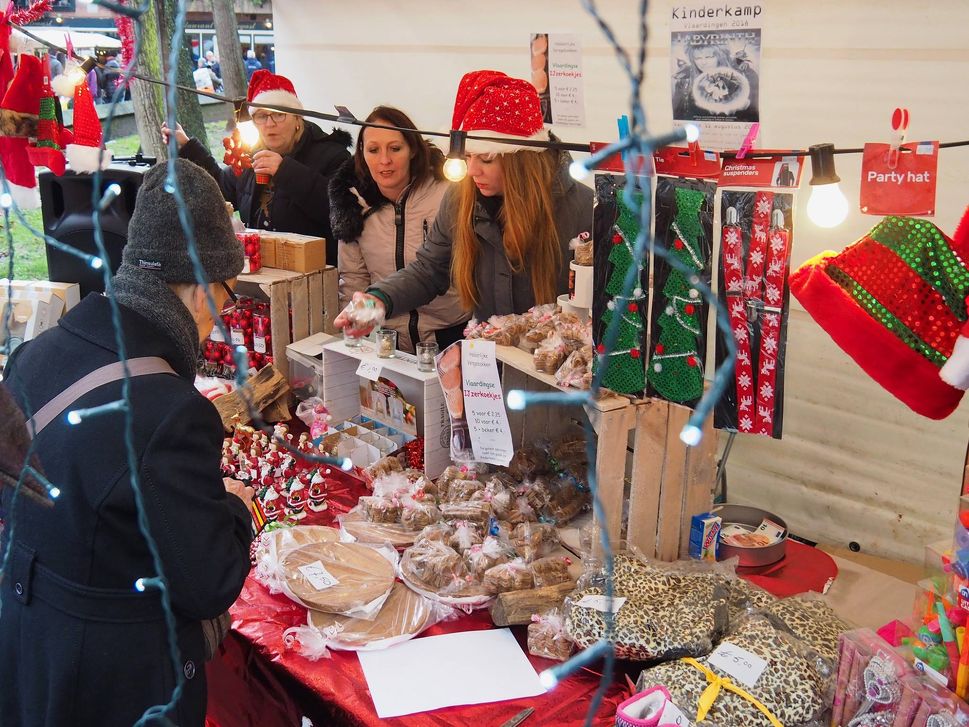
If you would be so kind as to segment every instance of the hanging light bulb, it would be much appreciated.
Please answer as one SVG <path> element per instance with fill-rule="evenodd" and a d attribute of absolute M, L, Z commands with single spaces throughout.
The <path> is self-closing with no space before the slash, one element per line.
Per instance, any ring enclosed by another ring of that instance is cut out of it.
<path fill-rule="evenodd" d="M 253 121 L 249 119 L 238 124 L 238 128 L 242 142 L 252 149 L 259 141 L 259 133 Z"/>
<path fill-rule="evenodd" d="M 467 164 L 465 158 L 465 150 L 466 132 L 459 130 L 450 130 L 449 151 L 443 167 L 443 173 L 448 180 L 454 182 L 458 182 L 465 178 L 467 174 Z"/>
<path fill-rule="evenodd" d="M 812 169 L 812 176 L 810 183 L 812 189 L 807 208 L 808 217 L 819 227 L 830 228 L 841 224 L 847 216 L 849 207 L 847 199 L 839 187 L 840 177 L 835 173 L 834 158 L 834 145 L 829 143 L 809 146 Z"/>

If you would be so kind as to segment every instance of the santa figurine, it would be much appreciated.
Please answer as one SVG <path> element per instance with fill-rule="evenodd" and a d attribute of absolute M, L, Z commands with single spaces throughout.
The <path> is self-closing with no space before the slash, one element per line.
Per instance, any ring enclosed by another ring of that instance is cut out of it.
<path fill-rule="evenodd" d="M 325 480 L 319 470 L 316 470 L 310 481 L 308 491 L 308 505 L 309 509 L 315 512 L 320 512 L 327 509 L 328 505 L 326 501 L 326 487 Z"/>
<path fill-rule="evenodd" d="M 289 517 L 295 520 L 300 520 L 305 518 L 306 495 L 307 491 L 306 487 L 298 478 L 292 478 L 288 485 L 287 508 L 287 513 Z"/>
<path fill-rule="evenodd" d="M 298 451 L 305 453 L 311 453 L 312 449 L 310 442 L 309 435 L 305 432 L 300 434 L 297 447 Z"/>
<path fill-rule="evenodd" d="M 283 513 L 282 508 L 283 503 L 279 494 L 273 487 L 266 487 L 260 492 L 259 497 L 262 507 L 263 513 L 268 521 L 273 522 L 279 519 Z"/>

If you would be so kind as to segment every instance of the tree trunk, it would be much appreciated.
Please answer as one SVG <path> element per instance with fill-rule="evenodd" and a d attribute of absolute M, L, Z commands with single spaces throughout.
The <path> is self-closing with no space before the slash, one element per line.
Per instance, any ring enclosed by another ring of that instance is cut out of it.
<path fill-rule="evenodd" d="M 223 94 L 231 98 L 245 97 L 247 92 L 247 85 L 241 47 L 239 39 L 237 22 L 233 0 L 212 0 L 213 21 L 216 31 L 218 46 L 218 53 L 223 83 Z"/>
<path fill-rule="evenodd" d="M 209 147 L 198 95 L 190 92 L 177 90 L 176 95 L 176 119 L 182 126 L 188 136 L 197 138 L 205 148 Z M 168 64 L 178 7 L 178 0 L 164 0 L 164 3 L 153 3 L 159 14 L 159 27 L 164 64 L 166 71 L 165 79 L 167 80 Z M 181 51 L 179 55 L 176 75 L 177 83 L 195 89 L 195 83 L 193 74 L 194 68 L 190 50 L 183 33 Z"/>
<path fill-rule="evenodd" d="M 159 127 L 165 116 L 165 106 L 163 92 L 163 87 L 136 79 L 131 81 L 131 90 L 137 128 L 143 152 L 148 156 L 156 157 L 160 160 L 167 158 L 166 149 L 161 140 Z M 142 17 L 142 22 L 136 25 L 140 30 L 140 46 L 137 58 L 137 70 L 143 75 L 153 78 L 162 78 L 163 74 L 157 18 L 153 4 Z"/>

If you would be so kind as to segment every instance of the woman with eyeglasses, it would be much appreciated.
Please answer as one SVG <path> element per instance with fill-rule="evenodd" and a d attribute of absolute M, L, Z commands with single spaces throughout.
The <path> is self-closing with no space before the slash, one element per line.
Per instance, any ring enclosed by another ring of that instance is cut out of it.
<path fill-rule="evenodd" d="M 466 74 L 459 84 L 451 128 L 466 131 L 467 177 L 446 193 L 429 235 L 410 264 L 353 296 L 354 302 L 382 310 L 386 317 L 398 316 L 430 302 L 454 285 L 463 308 L 471 310 L 480 322 L 493 315 L 523 313 L 536 304 L 554 303 L 568 288 L 568 242 L 583 232 L 591 232 L 593 190 L 574 181 L 568 174 L 569 155 L 559 150 L 533 146 L 528 143 L 551 139 L 544 127 L 538 94 L 530 83 L 495 71 L 478 71 Z M 347 311 L 335 319 L 335 325 L 359 336 L 370 332 Z"/>
<path fill-rule="evenodd" d="M 179 125 L 174 131 L 180 157 L 191 160 L 206 169 L 219 183 L 224 197 L 236 208 L 247 227 L 262 230 L 288 232 L 323 237 L 327 240 L 327 262 L 335 265 L 337 260 L 337 241 L 331 232 L 327 189 L 330 178 L 350 156 L 348 149 L 352 142 L 351 136 L 341 129 L 328 134 L 299 115 L 258 107 L 250 107 L 250 115 L 259 135 L 259 141 L 252 153 L 252 166 L 237 177 L 232 168 L 222 168 L 198 139 L 189 139 Z M 248 89 L 248 102 L 298 109 L 303 108 L 288 78 L 258 69 L 252 76 Z M 163 124 L 161 130 L 163 140 L 167 143 L 171 130 Z"/>

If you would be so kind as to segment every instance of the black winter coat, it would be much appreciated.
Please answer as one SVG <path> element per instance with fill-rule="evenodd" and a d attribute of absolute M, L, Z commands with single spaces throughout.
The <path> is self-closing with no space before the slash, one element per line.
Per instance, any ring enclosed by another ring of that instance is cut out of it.
<path fill-rule="evenodd" d="M 198 140 L 193 138 L 181 148 L 179 155 L 202 166 L 219 182 L 224 198 L 235 206 L 247 227 L 325 237 L 327 264 L 336 265 L 338 246 L 330 228 L 328 190 L 329 179 L 350 156 L 348 149 L 353 139 L 347 132 L 339 129 L 327 134 L 314 124 L 306 122 L 303 134 L 292 152 L 285 156 L 273 180 L 274 194 L 270 210 L 268 226 L 259 219 L 257 205 L 262 186 L 257 190 L 254 171 L 247 169 L 238 177 L 229 167 L 221 167 Z"/>
<path fill-rule="evenodd" d="M 71 427 L 61 415 L 37 436 L 36 445 L 45 474 L 63 492 L 50 510 L 21 497 L 4 532 L 3 546 L 12 535 L 15 542 L 0 591 L 0 723 L 4 727 L 131 727 L 147 707 L 168 702 L 176 680 L 157 591 L 135 592 L 135 580 L 156 574 L 152 559 L 140 532 L 123 441 L 122 413 L 87 419 Z M 181 670 L 186 677 L 184 692 L 170 720 L 181 727 L 201 727 L 206 709 L 204 642 L 200 621 L 218 616 L 236 600 L 249 570 L 248 549 L 251 539 L 251 518 L 242 500 L 225 491 L 220 472 L 222 425 L 214 406 L 193 388 L 194 371 L 181 364 L 173 342 L 155 325 L 132 310 L 121 307 L 128 356 L 162 356 L 179 375 L 150 375 L 131 379 L 135 451 L 149 527 L 159 550 L 176 618 Z M 54 328 L 15 350 L 3 380 L 28 415 L 87 373 L 118 359 L 108 301 L 101 295 L 89 295 Z M 78 400 L 72 408 L 92 407 L 121 398 L 121 381 L 100 387 Z M 3 511 L 10 516 L 9 489 L 4 489 Z"/>

